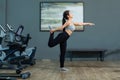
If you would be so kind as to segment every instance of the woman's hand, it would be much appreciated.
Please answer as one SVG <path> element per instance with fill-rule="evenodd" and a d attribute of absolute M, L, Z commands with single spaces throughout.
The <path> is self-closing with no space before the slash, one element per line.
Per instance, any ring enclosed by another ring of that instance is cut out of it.
<path fill-rule="evenodd" d="M 96 24 L 92 23 L 88 23 L 89 26 L 94 26 Z"/>
<path fill-rule="evenodd" d="M 51 29 L 50 32 L 51 33 L 55 32 L 55 30 L 53 29 Z"/>

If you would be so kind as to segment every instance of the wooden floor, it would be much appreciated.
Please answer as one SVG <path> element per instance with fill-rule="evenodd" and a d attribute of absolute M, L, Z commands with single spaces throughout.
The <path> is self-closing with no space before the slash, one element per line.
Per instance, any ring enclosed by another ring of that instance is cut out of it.
<path fill-rule="evenodd" d="M 67 61 L 65 62 L 65 66 L 70 70 L 67 72 L 60 72 L 59 69 L 59 61 L 37 61 L 36 65 L 35 65 L 31 67 L 26 68 L 23 72 L 28 71 L 30 71 L 32 75 L 31 76 L 30 78 L 26 79 L 27 80 L 120 80 L 120 60 L 119 62 L 115 61 L 117 62 L 107 62 L 103 61 L 105 62 L 95 61 L 71 61 L 73 62 Z M 9 69 L 9 71 L 7 70 L 0 70 L 0 74 L 2 72 L 11 72 Z M 23 79 L 19 79 L 17 80 L 21 80 Z"/>

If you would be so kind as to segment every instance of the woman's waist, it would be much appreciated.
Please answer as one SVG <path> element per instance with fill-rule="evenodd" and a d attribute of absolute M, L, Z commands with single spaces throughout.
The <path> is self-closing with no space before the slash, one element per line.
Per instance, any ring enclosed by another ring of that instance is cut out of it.
<path fill-rule="evenodd" d="M 73 31 L 67 29 L 67 30 L 64 31 L 70 36 L 71 35 Z"/>

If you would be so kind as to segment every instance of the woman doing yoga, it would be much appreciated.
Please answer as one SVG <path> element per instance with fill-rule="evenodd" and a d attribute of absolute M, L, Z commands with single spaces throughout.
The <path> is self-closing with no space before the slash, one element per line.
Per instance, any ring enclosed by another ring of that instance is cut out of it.
<path fill-rule="evenodd" d="M 67 40 L 71 35 L 75 29 L 75 27 L 80 26 L 93 26 L 94 24 L 95 23 L 91 23 L 87 22 L 89 23 L 79 22 L 74 22 L 72 21 L 73 17 L 73 14 L 68 10 L 66 10 L 65 12 L 64 10 L 62 22 L 62 26 L 55 28 L 57 29 L 52 29 L 49 25 L 50 31 L 50 35 L 49 39 L 48 44 L 49 47 L 53 47 L 57 45 L 58 44 L 60 44 L 60 71 L 68 71 L 68 69 L 64 67 L 65 56 L 67 43 Z M 54 32 L 59 31 L 61 30 L 63 32 L 59 33 L 54 39 Z"/>

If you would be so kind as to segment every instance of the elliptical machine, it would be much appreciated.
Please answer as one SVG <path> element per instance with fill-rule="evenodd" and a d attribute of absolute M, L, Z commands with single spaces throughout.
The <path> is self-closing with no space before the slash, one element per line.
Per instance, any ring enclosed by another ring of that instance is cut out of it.
<path fill-rule="evenodd" d="M 4 69 L 3 68 L 4 66 L 2 65 L 6 65 L 11 69 L 15 69 L 17 74 L 19 75 L 5 74 L 0 74 L 0 80 L 2 76 L 2 78 L 12 77 L 16 77 L 27 78 L 30 76 L 30 72 L 22 73 L 21 72 L 22 69 L 26 67 L 27 66 L 23 66 L 23 64 L 25 64 L 34 65 L 35 63 L 35 58 L 34 58 L 36 50 L 36 47 L 26 49 L 27 45 L 28 45 L 29 39 L 31 39 L 30 35 L 28 34 L 27 33 L 27 37 L 21 35 L 22 32 L 24 28 L 23 26 L 19 26 L 18 30 L 15 32 L 14 33 L 13 29 L 11 29 L 9 25 L 7 25 L 9 30 L 10 31 L 6 31 L 0 24 L 1 31 L 0 38 L 0 68 Z M 3 37 L 5 37 L 8 33 L 10 36 L 10 41 L 5 41 L 9 44 L 6 46 L 8 46 L 7 48 L 3 48 L 1 44 L 3 39 Z M 12 39 L 16 38 L 15 39 L 15 40 Z M 16 65 L 18 66 L 13 66 Z M 3 79 L 6 80 L 8 79 Z"/>
<path fill-rule="evenodd" d="M 29 41 L 31 38 L 30 34 L 28 34 L 25 36 L 22 35 L 22 34 L 24 27 L 25 26 L 20 25 L 17 30 L 18 31 L 14 32 L 12 27 L 11 26 L 7 24 L 7 26 L 9 30 L 10 38 L 9 45 L 7 45 L 11 48 L 9 49 L 15 49 L 17 44 L 17 46 L 19 46 L 20 51 L 20 55 L 22 55 L 23 57 L 23 55 L 28 57 L 29 58 L 23 61 L 22 60 L 22 64 L 27 64 L 32 65 L 36 64 L 35 60 L 37 60 L 33 57 L 35 57 L 36 47 L 27 48 Z"/>
<path fill-rule="evenodd" d="M 36 47 L 28 48 L 27 48 L 29 40 L 31 39 L 30 34 L 27 34 L 27 36 L 23 36 L 22 34 L 24 27 L 22 25 L 18 27 L 17 31 L 16 32 L 12 30 L 14 29 L 9 25 L 7 24 L 8 31 L 6 30 L 1 26 L 0 26 L 3 32 L 1 33 L 6 33 L 7 37 L 5 38 L 10 38 L 5 41 L 6 42 L 9 44 L 7 45 L 9 48 L 9 50 L 5 50 L 6 53 L 12 52 L 10 51 L 13 50 L 17 49 L 19 51 L 14 52 L 14 55 L 17 56 L 26 56 L 27 59 L 26 59 L 20 63 L 24 64 L 33 65 L 37 62 L 35 62 L 35 57 Z"/>

